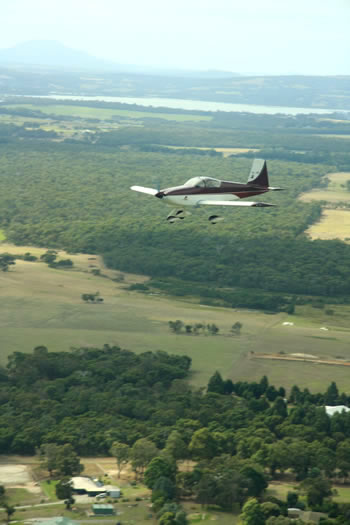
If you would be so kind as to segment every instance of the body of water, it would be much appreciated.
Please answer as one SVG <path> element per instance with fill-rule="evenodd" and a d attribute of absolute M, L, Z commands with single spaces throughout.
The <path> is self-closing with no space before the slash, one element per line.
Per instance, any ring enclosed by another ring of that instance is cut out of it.
<path fill-rule="evenodd" d="M 52 95 L 37 97 L 38 98 L 46 98 L 60 100 L 71 100 L 117 102 L 127 104 L 134 104 L 147 107 L 160 107 L 176 109 L 204 111 L 217 112 L 215 111 L 232 112 L 245 112 L 259 114 L 267 114 L 271 115 L 278 114 L 292 115 L 303 114 L 328 114 L 336 112 L 341 113 L 349 113 L 349 110 L 343 110 L 312 108 L 289 107 L 277 106 L 270 106 L 246 104 L 238 104 L 219 102 L 192 100 L 164 98 L 142 97 L 125 97 L 103 96 L 86 96 L 58 95 L 52 94 Z"/>

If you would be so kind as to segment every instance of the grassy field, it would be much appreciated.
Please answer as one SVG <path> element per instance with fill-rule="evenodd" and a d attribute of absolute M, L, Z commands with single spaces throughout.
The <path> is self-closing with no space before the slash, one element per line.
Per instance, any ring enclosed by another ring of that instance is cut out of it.
<path fill-rule="evenodd" d="M 50 501 L 58 501 L 55 488 L 57 483 L 57 481 L 45 481 L 40 483 L 41 490 Z"/>
<path fill-rule="evenodd" d="M 333 204 L 341 202 L 350 202 L 350 192 L 346 188 L 346 184 L 349 179 L 350 181 L 350 173 L 344 172 L 339 172 L 327 175 L 327 179 L 329 179 L 329 183 L 327 188 L 321 190 L 319 189 L 315 189 L 309 192 L 300 195 L 300 200 L 305 202 L 318 201 L 325 201 L 328 203 Z"/>
<path fill-rule="evenodd" d="M 90 107 L 86 106 L 62 105 L 43 105 L 21 104 L 20 106 L 14 105 L 5 106 L 10 108 L 25 108 L 33 110 L 39 110 L 49 115 L 59 115 L 76 116 L 82 118 L 96 118 L 99 120 L 107 120 L 117 116 L 132 119 L 154 118 L 168 120 L 173 120 L 181 122 L 190 121 L 208 121 L 212 120 L 212 117 L 203 115 L 167 113 L 139 111 Z"/>
<path fill-rule="evenodd" d="M 303 194 L 299 197 L 303 202 L 320 201 L 324 201 L 328 206 L 323 210 L 321 220 L 311 226 L 306 232 L 311 239 L 321 239 L 325 240 L 338 239 L 345 241 L 350 241 L 350 210 L 341 206 L 342 202 L 348 204 L 350 201 L 350 193 L 346 188 L 346 184 L 350 179 L 350 173 L 346 172 L 340 172 L 327 175 L 329 182 L 327 188 L 320 190 L 316 189 Z"/>
<path fill-rule="evenodd" d="M 242 153 L 253 152 L 258 152 L 259 150 L 260 149 L 248 148 L 236 148 L 216 147 L 212 148 L 206 147 L 194 147 L 172 146 L 166 145 L 167 148 L 174 149 L 189 149 L 194 150 L 192 149 L 201 150 L 214 150 L 218 152 L 222 153 L 223 157 L 228 157 L 232 155 L 238 155 Z"/>
<path fill-rule="evenodd" d="M 0 273 L 0 291 L 2 298 L 0 309 L 1 348 L 0 363 L 5 364 L 9 354 L 15 351 L 31 352 L 36 345 L 45 345 L 52 351 L 68 351 L 71 347 L 90 346 L 100 347 L 105 343 L 118 345 L 136 352 L 152 350 L 164 350 L 172 353 L 189 355 L 193 362 L 191 380 L 194 385 L 203 386 L 216 369 L 225 377 L 230 377 L 234 380 L 259 380 L 265 373 L 273 384 L 289 387 L 296 383 L 300 386 L 323 391 L 331 380 L 335 380 L 340 389 L 350 393 L 347 368 L 320 366 L 310 363 L 270 361 L 251 359 L 252 353 L 277 353 L 282 351 L 287 354 L 297 352 L 310 353 L 324 358 L 341 356 L 347 358 L 350 339 L 350 307 L 336 306 L 333 315 L 328 315 L 322 310 L 312 308 L 298 307 L 295 315 L 289 317 L 285 314 L 268 315 L 258 312 L 205 306 L 156 294 L 143 294 L 126 290 L 130 284 L 144 281 L 145 277 L 125 274 L 125 282 L 117 283 L 110 279 L 119 273 L 104 268 L 101 260 L 96 255 L 69 255 L 74 262 L 74 268 L 70 270 L 53 269 L 40 262 L 27 262 L 19 260 L 9 271 Z M 177 319 L 190 323 L 214 323 L 221 329 L 217 336 L 174 334 L 169 331 L 168 321 Z M 45 250 L 31 247 L 16 247 L 2 242 L 0 252 L 19 253 L 29 252 L 38 256 Z M 80 297 L 84 293 L 94 293 L 99 291 L 104 300 L 103 304 L 85 304 Z M 243 326 L 240 336 L 232 336 L 229 329 L 238 320 Z M 91 270 L 97 268 L 109 278 L 92 275 Z M 287 319 L 293 322 L 294 326 L 282 326 Z M 329 331 L 320 331 L 321 326 L 326 326 Z M 66 258 L 67 254 L 59 253 Z"/>
<path fill-rule="evenodd" d="M 322 214 L 322 217 L 320 221 L 312 225 L 307 231 L 308 236 L 312 239 L 340 239 L 346 241 L 350 241 L 350 210 L 334 209 L 325 209 Z"/>

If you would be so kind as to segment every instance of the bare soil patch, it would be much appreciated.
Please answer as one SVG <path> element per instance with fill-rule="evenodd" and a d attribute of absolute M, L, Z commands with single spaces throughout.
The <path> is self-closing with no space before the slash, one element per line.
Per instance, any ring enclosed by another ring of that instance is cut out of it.
<path fill-rule="evenodd" d="M 31 482 L 32 484 L 32 478 L 28 466 L 19 464 L 19 465 L 8 464 L 6 465 L 0 465 L 0 484 L 6 485 L 19 485 L 23 486 Z"/>

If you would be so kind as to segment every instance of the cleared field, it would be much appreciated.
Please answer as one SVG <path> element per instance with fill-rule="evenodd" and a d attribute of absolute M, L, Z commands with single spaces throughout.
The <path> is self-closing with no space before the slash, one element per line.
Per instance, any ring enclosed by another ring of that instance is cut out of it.
<path fill-rule="evenodd" d="M 216 147 L 212 148 L 206 147 L 190 147 L 176 146 L 172 146 L 166 145 L 167 148 L 174 149 L 189 149 L 193 150 L 193 149 L 205 151 L 206 150 L 214 150 L 223 154 L 223 157 L 227 157 L 231 155 L 238 155 L 242 153 L 246 153 L 250 151 L 252 152 L 256 152 L 260 151 L 259 149 L 249 148 L 236 148 Z"/>
<path fill-rule="evenodd" d="M 340 389 L 350 393 L 349 372 L 338 367 L 318 366 L 312 363 L 286 362 L 250 359 L 251 353 L 303 352 L 316 355 L 322 358 L 349 357 L 350 329 L 350 307 L 334 307 L 334 315 L 328 317 L 323 311 L 312 309 L 297 309 L 297 315 L 289 317 L 285 314 L 269 315 L 258 312 L 207 307 L 157 294 L 148 295 L 126 290 L 131 283 L 144 281 L 144 277 L 125 274 L 125 282 L 117 283 L 108 278 L 96 276 L 91 273 L 91 263 L 111 278 L 119 273 L 105 270 L 100 259 L 92 254 L 67 255 L 74 261 L 75 268 L 68 270 L 53 269 L 40 262 L 27 262 L 19 260 L 8 272 L 0 272 L 0 291 L 2 299 L 0 306 L 1 349 L 0 363 L 5 364 L 9 354 L 15 351 L 31 352 L 36 345 L 45 345 L 52 351 L 66 351 L 72 347 L 89 346 L 101 347 L 105 343 L 116 344 L 133 351 L 164 350 L 172 353 L 189 355 L 193 362 L 191 382 L 199 387 L 205 384 L 216 369 L 224 376 L 237 380 L 259 380 L 265 373 L 273 384 L 289 387 L 295 384 L 322 392 L 332 379 L 336 381 Z M 182 319 L 185 323 L 214 323 L 221 329 L 218 336 L 174 334 L 169 331 L 168 320 Z M 19 253 L 30 252 L 36 256 L 46 250 L 30 247 L 17 247 L 2 243 L 0 252 Z M 103 304 L 85 304 L 80 297 L 84 293 L 95 293 L 97 290 L 104 299 Z M 241 336 L 233 336 L 230 332 L 231 326 L 238 321 L 243 325 Z M 286 319 L 293 321 L 295 326 L 282 326 Z M 328 326 L 329 332 L 319 331 L 322 326 Z"/>
<path fill-rule="evenodd" d="M 341 191 L 317 190 L 312 190 L 312 191 L 304 194 L 300 196 L 300 200 L 304 202 L 320 201 L 324 201 L 330 204 L 335 204 L 343 202 L 350 202 L 350 193 L 345 190 Z"/>
<path fill-rule="evenodd" d="M 310 227 L 306 232 L 311 239 L 322 239 L 326 240 L 333 239 L 339 239 L 345 241 L 350 241 L 350 210 L 334 209 L 324 209 L 322 215 L 321 220 Z"/>
<path fill-rule="evenodd" d="M 300 195 L 299 199 L 305 202 L 320 201 L 327 203 L 327 208 L 323 210 L 321 220 L 311 226 L 306 232 L 311 239 L 321 239 L 325 240 L 338 239 L 345 241 L 350 241 L 350 210 L 341 206 L 341 203 L 350 203 L 350 193 L 346 188 L 347 183 L 350 179 L 350 172 L 339 172 L 327 175 L 329 182 L 327 188 L 322 190 L 314 190 Z"/>
<path fill-rule="evenodd" d="M 246 153 L 250 151 L 252 152 L 256 152 L 260 151 L 259 149 L 249 148 L 215 148 L 216 151 L 221 152 L 222 152 L 224 157 L 227 157 L 231 155 L 238 155 L 242 153 Z"/>
<path fill-rule="evenodd" d="M 115 109 L 98 108 L 85 106 L 61 105 L 42 105 L 23 104 L 19 105 L 9 105 L 4 107 L 15 108 L 25 108 L 35 110 L 39 110 L 49 115 L 59 115 L 76 116 L 82 118 L 95 118 L 99 120 L 104 120 L 113 118 L 113 116 L 117 116 L 134 119 L 151 118 L 180 121 L 210 121 L 212 117 L 203 115 L 183 114 L 152 112 Z"/>
<path fill-rule="evenodd" d="M 328 187 L 322 190 L 318 189 L 313 190 L 309 192 L 301 194 L 299 198 L 300 200 L 305 202 L 318 201 L 325 201 L 329 203 L 333 204 L 341 202 L 350 202 L 350 192 L 346 188 L 346 184 L 349 179 L 350 181 L 350 173 L 346 172 L 340 172 L 327 175 L 329 182 Z"/>

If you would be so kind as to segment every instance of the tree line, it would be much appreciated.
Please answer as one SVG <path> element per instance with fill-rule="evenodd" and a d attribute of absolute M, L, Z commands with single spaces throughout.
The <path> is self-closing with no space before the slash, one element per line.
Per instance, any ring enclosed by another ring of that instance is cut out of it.
<path fill-rule="evenodd" d="M 152 501 L 157 512 L 183 512 L 177 504 L 188 497 L 206 505 L 214 504 L 225 510 L 246 513 L 253 498 L 266 523 L 271 517 L 286 516 L 286 503 L 269 495 L 266 490 L 270 479 L 281 479 L 287 471 L 299 482 L 297 496 L 305 494 L 309 508 L 323 511 L 337 519 L 350 509 L 332 501 L 329 487 L 334 480 L 342 483 L 350 478 L 350 414 L 343 412 L 328 417 L 324 405 L 350 404 L 350 395 L 339 391 L 334 381 L 323 393 L 313 393 L 294 385 L 288 394 L 283 387 L 271 385 L 265 375 L 259 382 L 246 382 L 224 379 L 218 371 L 213 374 L 206 389 L 192 389 L 187 382 L 191 361 L 188 357 L 169 355 L 164 352 L 147 352 L 137 355 L 122 349 L 105 345 L 102 349 L 82 348 L 62 353 L 49 353 L 45 347 L 36 347 L 31 355 L 17 352 L 9 356 L 7 368 L 1 368 L 0 381 L 0 446 L 1 453 L 32 454 L 39 449 L 46 469 L 62 479 L 82 471 L 78 455 L 110 455 L 115 456 L 119 472 L 128 461 L 138 478 L 143 478 L 152 491 Z M 179 461 L 194 460 L 194 469 L 187 471 L 179 470 Z"/>

